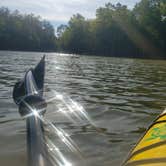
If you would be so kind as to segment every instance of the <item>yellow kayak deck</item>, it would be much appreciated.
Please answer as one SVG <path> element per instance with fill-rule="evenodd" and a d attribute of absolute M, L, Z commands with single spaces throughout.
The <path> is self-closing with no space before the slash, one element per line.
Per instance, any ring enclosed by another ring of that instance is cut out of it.
<path fill-rule="evenodd" d="M 142 138 L 140 140 L 133 150 L 130 154 L 127 160 L 124 164 L 124 166 L 166 166 L 166 112 L 165 112 L 159 116 L 149 128 Z"/>

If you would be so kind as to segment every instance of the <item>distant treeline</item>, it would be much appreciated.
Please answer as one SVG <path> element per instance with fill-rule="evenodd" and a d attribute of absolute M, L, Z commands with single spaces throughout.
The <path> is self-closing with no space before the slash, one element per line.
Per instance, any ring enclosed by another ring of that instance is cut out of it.
<path fill-rule="evenodd" d="M 85 19 L 82 15 L 78 14 L 72 16 L 67 25 L 60 25 L 57 29 L 56 36 L 53 27 L 48 21 L 43 20 L 39 17 L 34 16 L 33 14 L 25 15 L 20 14 L 18 11 L 11 12 L 5 7 L 0 8 L 0 50 L 18 50 L 41 51 L 59 51 L 68 53 L 83 54 L 124 57 L 157 58 L 166 58 L 166 0 L 142 0 L 131 10 L 126 6 L 119 3 L 115 5 L 108 3 L 103 7 L 98 8 L 96 11 L 96 19 Z"/>
<path fill-rule="evenodd" d="M 59 49 L 66 52 L 82 54 L 102 55 L 124 57 L 135 57 L 148 58 L 146 57 L 155 58 L 166 57 L 166 0 L 143 0 L 136 4 L 134 8 L 130 10 L 125 6 L 119 3 L 115 5 L 108 3 L 103 7 L 98 8 L 96 11 L 96 18 L 89 20 L 85 19 L 82 15 L 78 14 L 74 15 L 69 21 L 67 26 L 63 25 L 59 26 L 57 30 L 58 40 L 57 44 Z"/>
<path fill-rule="evenodd" d="M 13 12 L 10 12 L 8 8 L 2 7 L 0 9 L 0 50 L 16 50 L 37 51 L 48 51 L 55 50 L 56 48 L 56 39 L 53 26 L 48 22 L 44 20 L 43 20 L 39 17 L 34 16 L 33 14 L 25 15 L 21 15 L 17 10 Z"/>

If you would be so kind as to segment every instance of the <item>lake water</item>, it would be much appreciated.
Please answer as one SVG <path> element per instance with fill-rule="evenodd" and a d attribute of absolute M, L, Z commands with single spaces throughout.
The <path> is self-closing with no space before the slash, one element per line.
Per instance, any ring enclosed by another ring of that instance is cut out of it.
<path fill-rule="evenodd" d="M 51 90 L 55 90 L 61 94 L 65 94 L 71 99 L 82 105 L 95 125 L 97 130 L 87 123 L 80 125 L 73 124 L 66 120 L 61 121 L 48 109 L 46 115 L 51 122 L 61 125 L 64 130 L 70 130 L 71 136 L 76 143 L 83 155 L 83 160 L 73 156 L 63 148 L 64 153 L 74 166 L 120 166 L 126 157 L 130 150 L 134 145 L 154 118 L 162 112 L 166 106 L 166 61 L 152 60 L 125 59 L 105 57 L 85 56 L 74 56 L 55 53 L 46 53 L 46 65 L 45 88 L 46 93 Z M 25 72 L 39 61 L 44 53 L 22 52 L 15 52 L 1 51 L 0 54 L 0 166 L 22 166 L 26 165 L 26 126 L 25 121 L 19 115 L 17 107 L 13 102 L 12 97 L 13 86 L 17 80 L 23 77 Z"/>

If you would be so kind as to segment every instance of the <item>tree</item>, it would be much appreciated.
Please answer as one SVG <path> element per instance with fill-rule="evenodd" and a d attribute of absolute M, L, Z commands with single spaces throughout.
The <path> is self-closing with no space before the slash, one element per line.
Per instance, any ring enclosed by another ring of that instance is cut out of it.
<path fill-rule="evenodd" d="M 75 15 L 71 18 L 67 27 L 65 27 L 65 30 L 61 36 L 59 41 L 61 44 L 62 49 L 63 49 L 70 52 L 79 53 L 85 53 L 88 48 L 88 23 L 82 15 L 78 14 Z"/>
<path fill-rule="evenodd" d="M 134 14 L 136 18 L 142 33 L 143 33 L 143 35 L 147 37 L 151 42 L 152 47 L 154 48 L 154 52 L 157 54 L 163 54 L 165 46 L 166 46 L 166 25 L 164 20 L 163 19 L 163 8 L 162 8 L 166 2 L 163 1 L 165 0 L 142 0 L 141 2 L 136 5 L 133 11 Z"/>
<path fill-rule="evenodd" d="M 32 14 L 25 15 L 21 15 L 18 10 L 14 11 L 15 12 L 10 12 L 8 8 L 6 8 L 2 7 L 1 9 L 0 7 L 0 49 L 7 50 L 21 50 L 42 51 L 48 51 L 55 50 L 56 48 L 56 39 L 53 26 L 48 22 L 44 20 L 43 20 L 38 16 L 36 16 Z"/>
<path fill-rule="evenodd" d="M 67 27 L 60 27 L 59 32 L 58 40 L 59 46 L 63 51 L 74 53 L 84 53 L 100 55 L 133 57 L 148 58 L 146 57 L 155 58 L 165 57 L 166 45 L 166 0 L 142 0 L 138 3 L 137 3 L 133 10 L 129 10 L 126 6 L 119 3 L 115 4 L 108 3 L 103 7 L 98 8 L 96 11 L 96 19 L 86 20 L 82 15 L 78 14 L 74 15 L 69 21 Z"/>

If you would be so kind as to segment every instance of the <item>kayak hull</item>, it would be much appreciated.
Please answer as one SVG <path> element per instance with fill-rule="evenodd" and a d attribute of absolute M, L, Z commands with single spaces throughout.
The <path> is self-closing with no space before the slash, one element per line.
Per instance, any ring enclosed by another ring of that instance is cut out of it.
<path fill-rule="evenodd" d="M 146 132 L 135 147 L 134 148 L 129 155 L 129 156 L 124 164 L 126 166 L 148 166 L 146 165 L 153 166 L 165 166 L 166 164 L 166 112 L 163 112 L 154 122 L 148 129 Z"/>

